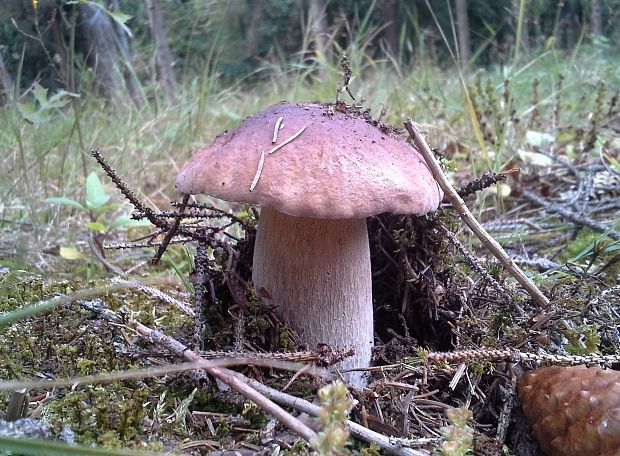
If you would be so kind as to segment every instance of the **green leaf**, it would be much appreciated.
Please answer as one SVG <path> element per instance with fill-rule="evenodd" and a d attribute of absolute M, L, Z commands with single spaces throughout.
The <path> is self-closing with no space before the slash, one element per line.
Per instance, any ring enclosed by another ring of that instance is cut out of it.
<path fill-rule="evenodd" d="M 18 103 L 17 108 L 19 112 L 26 121 L 33 124 L 41 124 L 47 121 L 49 117 L 46 113 L 36 109 L 34 102 L 31 102 L 24 103 Z"/>
<path fill-rule="evenodd" d="M 75 249 L 71 247 L 60 247 L 60 251 L 59 253 L 61 257 L 70 260 L 76 260 L 82 257 L 81 253 Z"/>
<path fill-rule="evenodd" d="M 561 130 L 556 134 L 555 139 L 556 142 L 561 144 L 565 144 L 576 140 L 577 136 L 577 132 L 573 129 L 567 128 L 568 129 Z"/>
<path fill-rule="evenodd" d="M 611 169 L 610 171 L 616 174 L 620 174 L 620 161 L 610 155 L 603 153 L 602 156 L 604 164 L 608 165 Z"/>
<path fill-rule="evenodd" d="M 151 224 L 147 219 L 138 220 L 132 219 L 130 215 L 125 214 L 120 216 L 112 223 L 111 228 L 120 228 L 118 227 L 128 228 L 150 226 Z"/>
<path fill-rule="evenodd" d="M 609 228 L 595 239 L 589 243 L 575 256 L 569 261 L 573 262 L 577 262 L 581 260 L 585 257 L 593 253 L 599 244 L 606 239 L 612 228 Z"/>
<path fill-rule="evenodd" d="M 553 163 L 553 159 L 543 154 L 527 150 L 519 149 L 518 152 L 519 158 L 525 163 L 529 165 L 540 166 L 540 167 L 549 166 Z"/>
<path fill-rule="evenodd" d="M 99 8 L 104 12 L 110 16 L 125 32 L 129 37 L 133 37 L 132 32 L 126 24 L 132 16 L 128 15 L 117 10 L 109 10 L 103 5 L 95 1 L 87 0 L 69 0 L 64 3 L 67 4 L 75 4 L 84 3 Z"/>
<path fill-rule="evenodd" d="M 35 81 L 30 89 L 35 99 L 28 102 L 17 103 L 18 110 L 23 117 L 29 122 L 35 124 L 40 124 L 49 120 L 49 112 L 62 107 L 69 103 L 72 97 L 79 97 L 79 94 L 69 92 L 64 90 L 60 90 L 48 99 L 48 90 Z"/>
<path fill-rule="evenodd" d="M 72 199 L 61 197 L 52 197 L 44 200 L 44 202 L 49 203 L 56 203 L 74 207 L 81 210 L 85 210 L 84 206 L 77 201 L 76 201 Z"/>
<path fill-rule="evenodd" d="M 128 15 L 117 10 L 112 11 L 108 11 L 108 13 L 113 20 L 125 31 L 129 37 L 134 37 L 130 29 L 126 24 L 132 16 Z"/>
<path fill-rule="evenodd" d="M 51 97 L 49 99 L 45 107 L 47 109 L 54 109 L 63 107 L 71 101 L 71 98 L 79 97 L 79 94 L 72 93 L 64 90 L 60 90 Z"/>
<path fill-rule="evenodd" d="M 555 37 L 552 36 L 545 41 L 544 45 L 544 49 L 547 50 L 553 49 L 555 47 L 556 41 Z"/>
<path fill-rule="evenodd" d="M 16 275 L 22 274 L 24 272 L 29 272 L 31 269 L 31 267 L 25 264 L 10 260 L 0 259 L 0 265 L 11 270 L 7 276 L 6 273 L 0 282 L 0 291 L 4 288 L 6 284 L 9 284 L 11 275 L 15 274 Z"/>
<path fill-rule="evenodd" d="M 620 250 L 620 241 L 615 241 L 611 243 L 605 248 L 604 253 L 611 253 Z"/>
<path fill-rule="evenodd" d="M 530 145 L 536 147 L 545 148 L 549 148 L 553 144 L 554 140 L 554 136 L 550 134 L 542 132 L 532 131 L 534 130 L 529 130 L 526 132 L 525 141 Z"/>
<path fill-rule="evenodd" d="M 48 89 L 47 89 L 42 86 L 37 82 L 36 81 L 33 85 L 32 93 L 34 94 L 35 98 L 39 103 L 42 107 L 43 106 L 47 105 L 47 97 Z"/>
<path fill-rule="evenodd" d="M 187 279 L 186 274 L 181 271 L 181 266 L 177 264 L 171 256 L 166 252 L 162 256 L 161 260 L 166 264 L 172 267 L 177 275 L 181 280 L 188 291 L 194 292 L 194 287 L 192 283 Z"/>
<path fill-rule="evenodd" d="M 104 224 L 100 222 L 88 222 L 87 224 L 86 222 L 86 227 L 90 230 L 96 232 L 101 233 L 105 232 L 106 228 Z"/>
<path fill-rule="evenodd" d="M 97 215 L 99 216 L 106 213 L 107 212 L 121 208 L 125 206 L 125 205 L 117 203 L 113 203 L 115 204 L 107 204 L 97 207 L 95 207 L 91 205 L 88 207 L 96 211 Z"/>
<path fill-rule="evenodd" d="M 91 172 L 88 176 L 86 180 L 86 191 L 87 195 L 86 200 L 88 206 L 95 209 L 100 207 L 107 203 L 110 198 L 110 195 L 107 195 L 103 186 L 99 178 L 95 172 Z"/>

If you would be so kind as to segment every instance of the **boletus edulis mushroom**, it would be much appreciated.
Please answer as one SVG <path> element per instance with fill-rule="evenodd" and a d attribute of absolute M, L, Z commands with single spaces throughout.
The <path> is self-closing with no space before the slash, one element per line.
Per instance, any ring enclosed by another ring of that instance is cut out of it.
<path fill-rule="evenodd" d="M 394 129 L 372 123 L 361 115 L 338 111 L 322 103 L 290 103 L 282 102 L 249 117 L 237 127 L 218 136 L 210 146 L 200 150 L 184 165 L 177 178 L 177 188 L 183 193 L 206 194 L 229 201 L 252 203 L 261 207 L 253 261 L 253 281 L 257 290 L 263 289 L 282 317 L 312 349 L 320 342 L 336 347 L 355 346 L 355 355 L 339 364 L 339 368 L 368 367 L 373 343 L 373 315 L 369 243 L 365 218 L 384 212 L 424 215 L 438 207 L 442 194 L 423 160 L 414 147 L 394 133 Z M 353 385 L 362 386 L 366 381 L 363 372 L 351 372 L 346 377 Z"/>

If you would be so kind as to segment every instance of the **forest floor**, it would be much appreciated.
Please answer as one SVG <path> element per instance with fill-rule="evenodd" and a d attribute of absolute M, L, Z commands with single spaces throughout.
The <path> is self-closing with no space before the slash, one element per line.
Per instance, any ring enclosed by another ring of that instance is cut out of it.
<path fill-rule="evenodd" d="M 231 237 L 212 237 L 212 247 L 197 255 L 195 242 L 171 244 L 156 265 L 151 262 L 158 246 L 125 249 L 123 245 L 150 233 L 152 228 L 127 217 L 132 208 L 87 152 L 96 146 L 143 205 L 158 211 L 173 210 L 175 176 L 192 152 L 251 113 L 280 100 L 334 100 L 340 72 L 334 67 L 322 83 L 285 68 L 253 88 L 221 87 L 210 80 L 195 80 L 179 107 L 152 106 L 143 112 L 64 94 L 58 97 L 34 85 L 18 105 L 2 109 L 1 166 L 10 172 L 1 177 L 0 272 L 0 409 L 7 419 L 24 416 L 35 420 L 23 423 L 25 435 L 103 447 L 83 448 L 84 454 L 129 454 L 128 450 L 224 455 L 227 448 L 243 454 L 304 454 L 311 450 L 294 432 L 275 421 L 253 402 L 193 365 L 180 365 L 195 352 L 207 359 L 219 359 L 296 417 L 313 404 L 293 402 L 294 397 L 315 401 L 332 354 L 303 347 L 249 285 L 253 234 L 259 217 L 249 206 L 238 205 L 209 210 L 208 224 L 225 226 Z M 515 385 L 523 371 L 544 364 L 596 362 L 596 356 L 620 354 L 620 139 L 620 65 L 602 49 L 570 56 L 548 51 L 518 68 L 485 69 L 466 76 L 467 96 L 455 72 L 424 65 L 392 72 L 388 63 L 366 67 L 350 85 L 374 117 L 402 128 L 402 115 L 418 121 L 456 188 L 491 172 L 495 185 L 482 185 L 465 199 L 475 216 L 552 302 L 539 306 L 471 233 L 447 201 L 433 217 L 419 218 L 384 214 L 368 220 L 371 243 L 376 345 L 368 388 L 348 390 L 355 402 L 349 417 L 375 432 L 371 437 L 351 439 L 347 452 L 366 455 L 380 454 L 379 446 L 392 446 L 394 454 L 426 454 L 473 429 L 475 455 L 538 455 L 520 411 Z M 4 439 L 6 423 L 0 420 L 0 447 L 23 453 L 66 454 L 47 439 L 36 449 Z M 323 430 L 323 442 L 334 446 L 344 422 L 338 417 L 332 427 L 303 415 L 293 420 Z M 196 283 L 207 283 L 205 320 L 193 318 Z M 337 416 L 338 404 L 347 403 L 332 389 L 323 410 Z M 468 425 L 445 415 L 448 409 L 471 410 Z M 321 368 L 304 371 L 297 362 L 311 359 Z M 199 257 L 207 260 L 208 271 L 194 271 Z M 436 353 L 470 350 L 450 357 Z"/>

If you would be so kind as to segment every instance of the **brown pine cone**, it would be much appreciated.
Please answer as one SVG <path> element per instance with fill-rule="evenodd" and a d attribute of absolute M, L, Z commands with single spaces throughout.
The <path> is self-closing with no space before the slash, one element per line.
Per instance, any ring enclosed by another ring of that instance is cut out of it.
<path fill-rule="evenodd" d="M 519 382 L 519 393 L 524 413 L 532 428 L 532 433 L 543 451 L 550 456 L 620 456 L 620 372 L 593 367 L 589 368 L 584 366 L 566 367 L 555 366 L 535 370 L 525 374 Z"/>

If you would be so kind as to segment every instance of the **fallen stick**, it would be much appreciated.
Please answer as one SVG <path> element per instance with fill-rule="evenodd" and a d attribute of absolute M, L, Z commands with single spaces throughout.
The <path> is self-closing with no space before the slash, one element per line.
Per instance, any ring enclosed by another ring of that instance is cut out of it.
<path fill-rule="evenodd" d="M 550 301 L 541 291 L 512 260 L 498 242 L 486 232 L 467 207 L 464 202 L 451 185 L 442 170 L 441 166 L 423 137 L 410 118 L 406 118 L 404 125 L 414 142 L 419 152 L 423 157 L 433 176 L 443 191 L 446 197 L 451 203 L 465 223 L 479 239 L 528 293 L 533 300 L 540 305 L 545 307 L 549 305 Z"/>
<path fill-rule="evenodd" d="M 353 435 L 367 442 L 371 442 L 376 444 L 388 454 L 399 456 L 430 456 L 430 452 L 423 450 L 417 450 L 403 446 L 395 441 L 384 435 L 371 430 L 357 423 L 348 420 L 345 424 Z M 232 374 L 246 382 L 258 391 L 268 396 L 275 402 L 294 408 L 299 411 L 314 416 L 319 416 L 320 411 L 320 407 L 301 398 L 289 395 L 273 388 L 267 386 L 253 379 L 247 377 L 233 370 Z"/>
<path fill-rule="evenodd" d="M 173 338 L 139 323 L 135 323 L 134 329 L 142 336 L 152 342 L 162 346 L 187 360 L 198 363 L 202 369 L 225 383 L 255 403 L 268 413 L 272 415 L 294 432 L 309 441 L 317 434 L 273 402 L 277 402 L 313 416 L 318 416 L 321 408 L 301 398 L 292 396 L 267 386 L 240 373 L 224 368 L 216 367 L 197 353 L 189 349 L 185 345 Z M 429 452 L 421 450 L 415 450 L 390 441 L 389 437 L 378 433 L 351 421 L 346 421 L 346 425 L 353 435 L 367 442 L 373 442 L 389 454 L 397 456 L 430 456 Z M 264 396 L 269 395 L 271 400 Z"/>
<path fill-rule="evenodd" d="M 189 349 L 180 342 L 158 331 L 136 322 L 134 328 L 139 334 L 147 339 L 151 342 L 164 346 L 179 355 L 190 361 L 197 363 L 199 367 L 255 403 L 265 411 L 273 416 L 295 433 L 309 442 L 318 436 L 314 431 L 299 420 L 291 415 L 275 403 L 241 380 L 231 370 L 218 367 L 214 364 L 204 359 L 197 353 Z"/>

